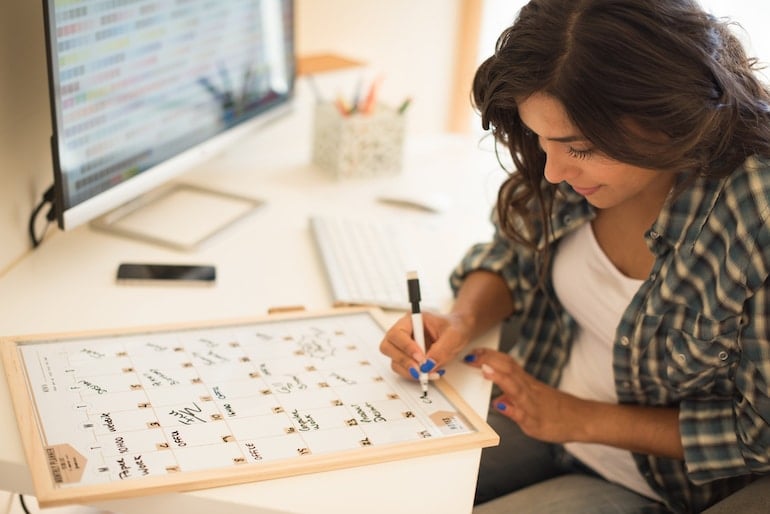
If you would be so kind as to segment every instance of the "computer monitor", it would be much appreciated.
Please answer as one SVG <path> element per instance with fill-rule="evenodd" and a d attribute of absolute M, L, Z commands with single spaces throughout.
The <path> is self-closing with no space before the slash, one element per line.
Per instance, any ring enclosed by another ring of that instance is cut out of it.
<path fill-rule="evenodd" d="M 55 191 L 54 208 L 59 227 L 66 230 L 93 219 L 155 188 L 214 155 L 241 133 L 288 110 L 293 96 L 295 73 L 293 0 L 43 0 L 53 127 L 52 146 Z"/>

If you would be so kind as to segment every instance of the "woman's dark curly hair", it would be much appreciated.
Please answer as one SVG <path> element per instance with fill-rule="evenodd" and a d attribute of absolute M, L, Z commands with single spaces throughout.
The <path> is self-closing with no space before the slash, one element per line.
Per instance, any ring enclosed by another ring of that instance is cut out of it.
<path fill-rule="evenodd" d="M 473 83 L 473 104 L 481 115 L 484 129 L 492 128 L 496 142 L 508 147 L 515 168 L 500 190 L 497 207 L 501 230 L 509 237 L 536 250 L 538 241 L 533 226 L 540 225 L 548 241 L 550 230 L 549 216 L 556 186 L 544 180 L 545 156 L 532 134 L 522 126 L 516 104 L 536 92 L 547 93 L 562 103 L 569 118 L 596 150 L 618 161 L 645 168 L 671 171 L 690 178 L 697 176 L 722 177 L 734 171 L 750 154 L 770 155 L 770 95 L 767 88 L 755 75 L 757 61 L 749 58 L 726 22 L 704 12 L 694 0 L 532 0 L 522 8 L 514 24 L 499 36 L 494 54 L 478 68 Z"/>

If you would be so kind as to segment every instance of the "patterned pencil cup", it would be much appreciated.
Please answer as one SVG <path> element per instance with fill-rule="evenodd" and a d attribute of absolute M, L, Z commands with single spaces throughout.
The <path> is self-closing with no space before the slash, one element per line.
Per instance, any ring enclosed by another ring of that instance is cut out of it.
<path fill-rule="evenodd" d="M 399 173 L 402 165 L 405 124 L 405 115 L 390 107 L 379 105 L 368 114 L 360 113 L 343 114 L 335 105 L 328 103 L 320 103 L 316 107 L 314 125 L 313 162 L 337 178 L 348 178 L 369 177 Z"/>

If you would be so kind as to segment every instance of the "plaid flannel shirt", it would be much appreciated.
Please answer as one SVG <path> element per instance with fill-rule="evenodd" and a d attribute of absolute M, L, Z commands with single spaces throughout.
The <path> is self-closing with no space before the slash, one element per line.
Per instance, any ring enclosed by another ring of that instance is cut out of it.
<path fill-rule="evenodd" d="M 680 194 L 669 198 L 655 223 L 644 237 L 655 258 L 654 267 L 624 312 L 614 338 L 613 365 L 619 403 L 677 407 L 685 461 L 633 454 L 640 472 L 673 512 L 698 512 L 770 470 L 770 293 L 767 286 L 770 266 L 770 161 L 751 157 L 731 175 L 721 180 L 699 179 Z M 558 302 L 549 279 L 545 291 L 538 287 L 533 252 L 503 237 L 497 229 L 493 241 L 473 246 L 449 278 L 455 292 L 469 272 L 482 269 L 500 274 L 509 287 L 522 328 L 512 353 L 530 374 L 549 384 L 557 385 L 573 339 L 575 324 Z M 552 244 L 594 217 L 594 210 L 586 201 L 563 184 L 554 202 Z"/>

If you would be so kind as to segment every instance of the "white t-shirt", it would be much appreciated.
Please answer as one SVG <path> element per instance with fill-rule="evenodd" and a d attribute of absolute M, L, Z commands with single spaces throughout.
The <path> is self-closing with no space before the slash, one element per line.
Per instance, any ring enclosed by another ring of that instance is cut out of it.
<path fill-rule="evenodd" d="M 613 369 L 613 344 L 615 332 L 624 311 L 643 281 L 626 277 L 616 268 L 604 253 L 596 240 L 589 222 L 561 240 L 554 257 L 553 284 L 559 301 L 576 321 L 578 326 L 568 362 L 562 374 L 559 389 L 581 398 L 610 403 L 617 403 Z M 648 485 L 638 470 L 629 451 L 603 445 L 583 443 L 566 443 L 566 450 L 608 480 L 622 485 L 644 496 L 659 500 L 659 496 Z"/>

